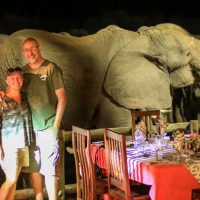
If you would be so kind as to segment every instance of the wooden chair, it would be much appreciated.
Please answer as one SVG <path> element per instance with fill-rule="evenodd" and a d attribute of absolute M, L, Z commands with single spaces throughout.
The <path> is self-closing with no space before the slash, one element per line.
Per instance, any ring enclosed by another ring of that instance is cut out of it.
<path fill-rule="evenodd" d="M 131 111 L 132 117 L 132 135 L 134 139 L 134 134 L 138 120 L 140 121 L 144 121 L 146 125 L 146 130 L 147 128 L 146 133 L 148 137 L 148 133 L 149 134 L 152 129 L 153 131 L 153 123 L 152 121 L 153 117 L 155 119 L 159 119 L 160 117 L 160 110 L 151 110 L 147 111 Z"/>
<path fill-rule="evenodd" d="M 193 189 L 192 192 L 192 200 L 200 200 L 200 190 L 198 187 L 197 189 Z"/>
<path fill-rule="evenodd" d="M 199 121 L 197 120 L 190 120 L 190 133 L 195 133 L 199 134 Z"/>
<path fill-rule="evenodd" d="M 72 126 L 72 142 L 74 154 L 76 171 L 77 189 L 77 200 L 94 200 L 99 199 L 102 194 L 107 193 L 108 189 L 107 180 L 103 180 L 96 177 L 95 170 L 95 166 L 92 161 L 91 154 L 90 146 L 91 144 L 91 138 L 90 131 L 74 126 Z"/>
<path fill-rule="evenodd" d="M 144 200 L 148 199 L 149 200 L 150 198 L 148 194 L 150 188 L 149 186 L 145 188 L 144 185 L 134 185 L 130 186 L 130 183 L 128 175 L 127 162 L 126 154 L 125 135 L 117 133 L 108 129 L 105 129 L 104 135 L 104 139 L 106 155 L 107 168 L 108 176 L 108 191 L 109 197 L 114 198 L 121 200 L 128 200 L 132 199 L 137 200 Z"/>

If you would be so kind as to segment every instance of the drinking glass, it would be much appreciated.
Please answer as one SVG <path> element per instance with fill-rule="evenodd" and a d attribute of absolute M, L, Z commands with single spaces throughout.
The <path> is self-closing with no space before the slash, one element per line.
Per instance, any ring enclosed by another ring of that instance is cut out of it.
<path fill-rule="evenodd" d="M 134 134 L 134 139 L 135 143 L 134 141 L 136 148 L 142 148 L 145 144 L 146 138 L 145 133 L 142 132 L 138 129 L 137 128 Z"/>

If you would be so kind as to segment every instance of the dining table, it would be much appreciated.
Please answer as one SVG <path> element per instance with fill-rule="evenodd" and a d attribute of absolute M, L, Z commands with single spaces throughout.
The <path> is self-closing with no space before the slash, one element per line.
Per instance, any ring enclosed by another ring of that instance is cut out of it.
<path fill-rule="evenodd" d="M 133 180 L 151 186 L 149 194 L 152 200 L 191 200 L 192 193 L 192 189 L 200 188 L 200 160 L 198 159 L 189 163 L 179 162 L 173 159 L 168 159 L 175 155 L 174 149 L 168 148 L 163 149 L 162 156 L 164 156 L 160 159 L 158 159 L 157 151 L 153 151 L 148 148 L 148 149 L 141 151 L 136 150 L 133 146 L 127 145 L 126 149 L 127 157 L 127 162 L 128 172 L 130 180 Z M 106 164 L 105 151 L 103 141 L 99 141 L 91 144 L 91 153 L 93 162 L 99 167 L 106 170 Z"/>

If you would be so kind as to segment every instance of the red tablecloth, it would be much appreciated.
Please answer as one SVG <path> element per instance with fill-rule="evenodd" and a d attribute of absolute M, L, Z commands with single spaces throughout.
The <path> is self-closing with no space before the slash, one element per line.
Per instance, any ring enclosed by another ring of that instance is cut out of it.
<path fill-rule="evenodd" d="M 200 188 L 200 184 L 189 171 L 185 166 L 181 165 L 176 165 L 152 164 L 141 162 L 134 167 L 134 171 L 130 173 L 130 179 L 135 180 L 148 185 L 152 186 L 150 190 L 150 196 L 152 200 L 191 200 L 191 193 L 193 188 Z M 93 144 L 91 145 L 92 157 L 93 161 L 97 163 L 101 168 L 106 168 L 104 149 L 103 148 L 99 149 L 97 153 L 96 152 L 99 146 Z M 95 155 L 98 157 L 95 159 Z"/>

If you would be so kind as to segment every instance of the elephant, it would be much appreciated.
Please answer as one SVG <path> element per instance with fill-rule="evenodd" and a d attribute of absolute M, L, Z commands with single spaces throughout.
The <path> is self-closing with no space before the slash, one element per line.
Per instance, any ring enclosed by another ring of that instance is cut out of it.
<path fill-rule="evenodd" d="M 173 109 L 173 121 L 176 122 L 181 122 L 193 120 L 199 120 L 200 108 L 200 82 L 184 87 L 175 89 L 173 95 L 172 107 Z"/>
<path fill-rule="evenodd" d="M 156 28 L 167 30 L 176 31 L 180 31 L 181 33 L 185 33 L 187 35 L 191 35 L 189 32 L 182 27 L 178 25 L 171 23 L 163 23 L 155 25 Z M 138 29 L 138 31 L 143 30 L 147 28 L 147 29 L 150 27 L 142 26 Z"/>
<path fill-rule="evenodd" d="M 0 39 L 0 76 L 2 80 L 0 86 L 2 90 L 5 88 L 4 78 L 6 69 L 15 66 L 22 66 L 26 63 L 21 50 L 21 45 L 23 40 L 28 37 L 34 37 L 39 41 L 43 57 L 57 64 L 62 70 L 64 82 L 67 94 L 67 107 L 63 119 L 63 126 L 65 130 L 71 130 L 72 125 L 78 126 L 89 129 L 112 127 L 131 127 L 131 110 L 140 110 L 163 109 L 171 108 L 172 104 L 172 99 L 171 88 L 179 88 L 188 86 L 200 80 L 200 41 L 176 24 L 161 24 L 160 25 L 149 27 L 142 27 L 135 31 L 127 30 L 115 25 L 110 25 L 100 30 L 93 34 L 85 36 L 73 36 L 69 34 L 62 34 L 54 33 L 42 30 L 30 29 L 22 29 Z"/>

